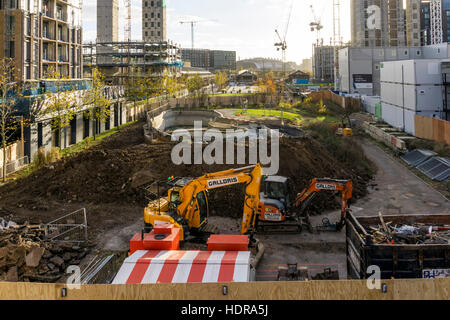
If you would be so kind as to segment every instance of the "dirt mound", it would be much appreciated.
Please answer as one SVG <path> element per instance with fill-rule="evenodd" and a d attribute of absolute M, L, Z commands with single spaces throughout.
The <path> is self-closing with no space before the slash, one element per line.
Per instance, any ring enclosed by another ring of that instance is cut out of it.
<path fill-rule="evenodd" d="M 140 186 L 158 180 L 166 180 L 169 176 L 182 177 L 197 177 L 204 174 L 241 166 L 219 165 L 175 165 L 171 160 L 171 153 L 174 143 L 165 140 L 151 145 L 145 145 L 142 130 L 143 123 L 139 122 L 108 138 L 97 146 L 37 171 L 27 177 L 0 188 L 0 206 L 15 207 L 19 204 L 26 209 L 35 210 L 42 207 L 41 203 L 35 204 L 37 198 L 41 201 L 57 201 L 74 204 L 113 205 L 122 206 L 126 205 L 145 206 L 147 201 Z M 340 163 L 330 152 L 315 140 L 307 138 L 292 140 L 286 139 L 280 140 L 280 167 L 279 174 L 291 177 L 294 183 L 295 192 L 299 192 L 308 185 L 310 180 L 315 177 L 344 178 L 353 180 L 355 187 L 354 198 L 365 196 L 369 177 L 364 173 Z M 212 213 L 219 215 L 237 217 L 242 216 L 243 186 L 238 185 L 211 192 L 210 196 Z M 338 207 L 339 203 L 330 195 L 320 195 L 313 203 L 312 208 L 316 211 Z"/>

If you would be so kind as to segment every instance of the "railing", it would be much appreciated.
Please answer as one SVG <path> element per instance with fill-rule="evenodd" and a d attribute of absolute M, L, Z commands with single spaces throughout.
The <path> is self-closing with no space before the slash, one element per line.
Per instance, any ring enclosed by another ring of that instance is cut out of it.
<path fill-rule="evenodd" d="M 86 208 L 81 209 L 61 217 L 44 225 L 45 236 L 47 241 L 64 242 L 84 242 L 88 240 L 87 227 L 87 223 Z"/>
<path fill-rule="evenodd" d="M 28 156 L 26 156 L 13 161 L 7 162 L 6 167 L 6 176 L 10 175 L 18 171 L 29 164 L 29 160 Z M 0 178 L 3 178 L 3 167 L 0 167 Z"/>

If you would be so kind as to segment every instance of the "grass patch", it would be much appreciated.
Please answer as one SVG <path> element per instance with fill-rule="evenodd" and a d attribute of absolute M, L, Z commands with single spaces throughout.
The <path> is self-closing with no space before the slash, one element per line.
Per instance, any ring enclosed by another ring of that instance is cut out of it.
<path fill-rule="evenodd" d="M 305 125 L 309 123 L 325 122 L 330 123 L 339 123 L 340 119 L 334 115 L 328 114 L 313 113 L 305 109 L 292 107 L 285 110 L 283 110 L 283 116 L 284 118 L 292 121 L 298 125 Z M 261 109 L 255 106 L 253 107 L 249 107 L 246 112 L 242 108 L 240 109 L 232 108 L 236 115 L 243 114 L 241 115 L 252 117 L 267 117 L 272 116 L 281 118 L 281 114 L 282 110 L 278 108 L 265 109 Z"/>
<path fill-rule="evenodd" d="M 284 111 L 273 109 L 247 109 L 246 111 L 243 109 L 232 109 L 235 111 L 235 115 L 242 114 L 246 116 L 255 117 L 262 117 L 269 116 L 280 117 L 281 119 L 282 114 L 285 119 L 288 119 L 294 121 L 300 120 L 302 122 L 303 118 L 300 114 Z"/>

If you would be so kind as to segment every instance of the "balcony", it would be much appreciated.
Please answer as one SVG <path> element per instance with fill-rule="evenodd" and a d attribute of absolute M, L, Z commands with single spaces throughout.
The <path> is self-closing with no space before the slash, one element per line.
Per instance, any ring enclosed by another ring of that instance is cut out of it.
<path fill-rule="evenodd" d="M 67 18 L 66 14 L 62 11 L 57 11 L 56 15 L 56 19 L 66 22 L 67 22 Z"/>

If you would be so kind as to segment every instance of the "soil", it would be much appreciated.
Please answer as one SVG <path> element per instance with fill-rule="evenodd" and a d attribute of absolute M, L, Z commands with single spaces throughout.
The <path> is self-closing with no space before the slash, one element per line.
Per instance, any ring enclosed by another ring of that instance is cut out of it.
<path fill-rule="evenodd" d="M 12 220 L 21 223 L 28 221 L 32 223 L 48 222 L 70 212 L 85 207 L 88 213 L 89 234 L 92 240 L 98 242 L 103 232 L 134 224 L 141 217 L 149 196 L 142 187 L 159 180 L 167 181 L 167 177 L 197 177 L 209 173 L 246 165 L 174 165 L 171 160 L 171 153 L 174 143 L 169 141 L 159 141 L 149 145 L 144 143 L 142 121 L 134 125 L 126 128 L 96 146 L 38 170 L 26 177 L 8 184 L 0 188 L 0 217 L 7 216 Z M 333 155 L 316 141 L 307 137 L 297 139 L 281 139 L 280 144 L 280 166 L 279 175 L 291 177 L 295 191 L 299 192 L 308 185 L 310 180 L 315 177 L 326 177 L 340 179 L 352 179 L 354 184 L 354 199 L 365 196 L 370 177 L 363 173 L 339 163 Z M 240 218 L 242 214 L 243 196 L 243 186 L 239 185 L 216 190 L 210 193 L 210 206 L 212 215 Z M 339 203 L 332 194 L 321 194 L 311 204 L 312 213 L 339 207 Z"/>

